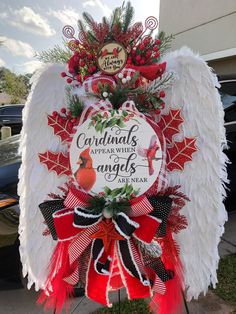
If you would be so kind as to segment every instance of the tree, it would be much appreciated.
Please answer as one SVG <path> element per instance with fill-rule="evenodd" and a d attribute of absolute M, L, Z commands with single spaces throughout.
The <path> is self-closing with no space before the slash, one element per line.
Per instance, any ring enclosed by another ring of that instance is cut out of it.
<path fill-rule="evenodd" d="M 11 103 L 19 103 L 22 99 L 26 99 L 29 92 L 30 86 L 29 82 L 30 78 L 31 75 L 27 74 L 28 75 L 17 75 L 9 70 L 3 67 L 1 68 L 0 69 L 0 92 L 5 92 L 9 95 L 11 96 Z"/>

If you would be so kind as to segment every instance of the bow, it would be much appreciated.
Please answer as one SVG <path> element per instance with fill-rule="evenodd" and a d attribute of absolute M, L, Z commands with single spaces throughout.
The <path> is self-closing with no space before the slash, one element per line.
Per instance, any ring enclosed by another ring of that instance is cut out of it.
<path fill-rule="evenodd" d="M 166 287 L 160 277 L 168 276 L 168 273 L 160 267 L 145 265 L 142 260 L 140 248 L 137 244 L 137 240 L 147 245 L 151 243 L 156 236 L 162 236 L 165 234 L 168 215 L 171 209 L 172 199 L 165 196 L 141 196 L 134 198 L 129 201 L 129 208 L 128 212 L 118 212 L 113 218 L 104 218 L 104 211 L 97 213 L 92 212 L 87 209 L 92 196 L 72 186 L 64 202 L 60 200 L 47 201 L 39 205 L 41 211 L 44 217 L 50 231 L 54 239 L 60 242 L 69 241 L 68 252 L 70 267 L 70 272 L 62 279 L 72 285 L 76 284 L 79 280 L 78 267 L 78 261 L 85 250 L 89 247 L 91 253 L 89 263 L 87 270 L 86 291 L 87 296 L 105 305 L 110 305 L 107 295 L 108 287 L 114 284 L 115 271 L 116 267 L 122 275 L 122 280 L 128 292 L 130 298 L 145 297 L 150 296 L 150 287 L 160 293 L 164 293 Z"/>

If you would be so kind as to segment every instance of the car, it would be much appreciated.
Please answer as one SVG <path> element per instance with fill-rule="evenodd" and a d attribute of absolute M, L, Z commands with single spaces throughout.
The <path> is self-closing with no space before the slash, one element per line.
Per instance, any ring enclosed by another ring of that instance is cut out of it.
<path fill-rule="evenodd" d="M 12 131 L 12 135 L 19 134 L 21 130 L 22 126 L 22 111 L 24 107 L 24 105 L 22 104 L 14 104 L 10 105 L 4 105 L 0 107 L 0 128 L 3 126 L 7 126 L 11 127 Z"/>
<path fill-rule="evenodd" d="M 0 141 L 0 290 L 23 288 L 22 280 L 19 251 L 18 227 L 19 223 L 19 209 L 17 192 L 18 172 L 21 163 L 21 159 L 18 153 L 19 143 L 20 139 L 18 134 L 7 139 Z"/>
<path fill-rule="evenodd" d="M 0 290 L 23 288 L 26 286 L 27 280 L 22 277 L 22 266 L 20 261 L 18 231 L 20 208 L 19 210 L 19 198 L 17 194 L 18 174 L 19 168 L 21 164 L 21 157 L 19 154 L 20 135 L 19 134 L 0 141 Z M 79 297 L 84 295 L 84 289 L 79 286 L 74 286 L 74 296 Z"/>
<path fill-rule="evenodd" d="M 228 157 L 230 161 L 227 167 L 228 171 L 228 177 L 230 182 L 228 185 L 227 197 L 225 200 L 225 204 L 227 211 L 231 212 L 236 210 L 236 74 L 232 75 L 225 75 L 219 77 L 219 83 L 221 84 L 220 91 L 222 102 L 224 107 L 225 115 L 225 124 L 227 140 L 229 148 L 225 152 Z"/>

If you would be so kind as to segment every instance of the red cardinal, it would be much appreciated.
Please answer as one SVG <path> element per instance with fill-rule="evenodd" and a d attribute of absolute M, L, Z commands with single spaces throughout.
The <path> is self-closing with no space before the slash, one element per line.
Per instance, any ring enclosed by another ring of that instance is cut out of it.
<path fill-rule="evenodd" d="M 93 165 L 92 163 L 93 161 L 90 155 L 90 147 L 80 153 L 79 159 L 78 159 L 77 163 L 79 166 L 78 170 L 74 173 L 74 175 L 78 183 L 86 192 L 90 191 L 96 181 L 96 173 L 94 169 L 93 170 Z"/>
<path fill-rule="evenodd" d="M 137 149 L 138 154 L 146 159 L 147 158 L 149 170 L 149 175 L 151 176 L 154 172 L 153 164 L 153 160 L 159 160 L 162 158 L 157 158 L 155 157 L 156 153 L 159 148 L 159 147 L 157 144 L 157 136 L 155 135 L 154 134 L 151 138 L 149 148 L 147 149 L 145 149 L 138 147 L 138 151 Z"/>

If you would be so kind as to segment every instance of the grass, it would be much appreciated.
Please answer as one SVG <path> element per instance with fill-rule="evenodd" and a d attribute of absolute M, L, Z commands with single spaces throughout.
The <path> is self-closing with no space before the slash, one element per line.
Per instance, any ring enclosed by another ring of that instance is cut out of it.
<path fill-rule="evenodd" d="M 213 290 L 215 294 L 216 294 L 221 298 L 227 302 L 231 303 L 232 305 L 236 305 L 236 254 L 222 258 L 221 260 L 220 260 L 218 272 L 218 281 L 219 281 L 215 290 Z"/>
<path fill-rule="evenodd" d="M 112 305 L 114 306 L 111 308 L 103 308 L 93 313 L 96 314 L 111 314 L 109 313 L 116 314 L 120 314 L 118 313 L 127 314 L 150 314 L 150 312 L 148 308 L 148 303 L 143 299 L 139 299 L 131 301 L 128 300 L 122 301 L 120 305 L 120 313 L 119 311 L 119 307 L 117 303 Z"/>

